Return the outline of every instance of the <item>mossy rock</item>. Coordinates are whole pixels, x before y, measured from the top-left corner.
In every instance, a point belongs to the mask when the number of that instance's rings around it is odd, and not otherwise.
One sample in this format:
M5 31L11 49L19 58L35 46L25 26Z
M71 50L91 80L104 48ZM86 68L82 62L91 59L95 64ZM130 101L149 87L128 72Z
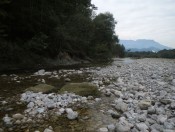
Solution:
M90 83L84 82L82 83L70 83L63 86L58 92L60 93L64 93L66 91L70 93L74 93L81 96L91 96L89 95L94 96L100 96L100 92L98 90L97 86Z
M36 93L37 92L47 93L51 92L54 88L55 87L50 85L44 84L40 84L36 85L37 86L27 88L25 91L32 91Z

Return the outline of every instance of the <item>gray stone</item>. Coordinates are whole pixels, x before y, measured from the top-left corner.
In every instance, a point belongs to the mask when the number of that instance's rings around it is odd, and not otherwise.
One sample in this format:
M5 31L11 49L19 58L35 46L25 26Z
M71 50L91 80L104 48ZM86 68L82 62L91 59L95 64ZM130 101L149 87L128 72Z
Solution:
M120 92L122 91L114 90L113 92L115 96L119 98L123 96L124 95Z
M5 131L1 128L0 127L0 132L4 132Z
M172 100L170 99L160 99L160 102L166 105L169 104L171 104Z
M168 129L164 129L163 132L175 132L175 128L174 130L172 129L173 130Z
M171 122L169 122L165 121L164 124L164 128L167 129L174 129L175 127L175 123Z
M145 131L148 130L148 126L144 123L137 123L136 126L137 129L141 131Z
M108 132L108 129L106 128L100 128L98 132Z
M116 125L115 131L118 132L130 132L130 130L132 126L132 124L128 123L125 119L121 119Z
M156 108L155 110L154 106L150 107L148 109L148 114L155 114L156 112Z
M156 123L152 125L151 124L151 128L150 126L151 130L157 129L155 130L158 130L160 132L162 132L164 128L163 127L163 126Z
M24 115L23 115L19 113L15 114L12 116L12 117L17 120L20 120L24 118Z
M173 78L172 83L175 87L175 79L174 80Z
M159 115L157 118L158 123L163 124L167 119L167 115Z
M70 82L72 80L70 78L66 78L65 81L66 82Z
M32 108L36 105L32 102L31 102L27 105L28 108Z
M124 112L128 110L128 107L126 103L125 104L122 100L118 100L114 102L116 103L115 108L116 110Z
M33 87L27 88L26 91L32 91L38 93L39 92L46 93L52 91L54 88L55 87L50 85L44 84L39 84Z
M107 126L109 132L114 132L115 131L115 127L114 124L111 124Z
M70 93L74 93L81 96L90 96L88 95L96 96L100 94L96 85L91 84L91 83L84 82L82 83L70 83L63 86L58 92L60 93L64 93L66 91Z
M140 115L138 115L138 119L141 123L142 122L146 121L146 115L144 114Z
M171 109L175 109L175 102L172 102L171 105Z
M15 124L18 125L22 124L21 123L21 121L20 120L16 120Z
M151 104L151 101L147 100L143 100L138 103L140 104L138 104L141 110L147 110L149 106L150 108Z
M110 115L114 118L119 118L120 116L120 114L119 113L112 110L108 110L107 113L112 114Z

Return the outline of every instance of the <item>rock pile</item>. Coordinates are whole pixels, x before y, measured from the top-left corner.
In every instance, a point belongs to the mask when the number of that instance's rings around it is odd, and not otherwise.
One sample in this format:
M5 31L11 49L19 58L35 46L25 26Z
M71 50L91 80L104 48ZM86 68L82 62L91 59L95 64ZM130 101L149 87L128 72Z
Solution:
M115 108L116 111L122 112L120 116L120 120L115 125L115 130L108 129L109 131L126 132L130 132L128 131L134 132L141 131L146 132L150 131L154 132L158 131L165 132L174 132L175 130L175 82L175 64L174 60L149 59L142 59L134 62L128 65L122 65L119 67L113 63L113 65L102 68L93 72L97 73L94 76L95 81L92 82L98 85L100 90L108 97L114 96L116 98L112 103L111 101L111 106ZM110 80L110 82L106 87L104 81L105 80ZM114 125L110 124L110 127L107 126L106 128L110 128ZM112 81L115 77L117 80Z

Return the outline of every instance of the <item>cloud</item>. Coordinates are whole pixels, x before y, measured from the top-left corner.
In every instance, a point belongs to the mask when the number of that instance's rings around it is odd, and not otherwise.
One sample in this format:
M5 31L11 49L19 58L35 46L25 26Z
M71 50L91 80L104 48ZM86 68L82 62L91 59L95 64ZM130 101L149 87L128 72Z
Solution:
M113 13L114 16L118 23L116 26L116 32L119 36L120 39L153 39L167 46L169 46L175 48L175 4L174 0L107 0L109 1L103 0L92 0L92 3L96 5L98 8L97 13L109 11L109 12Z

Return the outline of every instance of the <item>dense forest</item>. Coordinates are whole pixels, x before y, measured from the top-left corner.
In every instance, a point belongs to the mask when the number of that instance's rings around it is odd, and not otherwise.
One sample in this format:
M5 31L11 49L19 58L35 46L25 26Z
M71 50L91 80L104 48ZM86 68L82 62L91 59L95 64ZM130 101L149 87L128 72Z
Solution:
M156 53L157 52L128 52L126 53L126 57L141 58L164 58L175 59L175 49L171 49L173 50L162 50Z
M91 0L23 0L1 0L0 3L0 63L3 64L34 65L37 63L45 63L47 59L58 60L65 58L69 59L73 59L80 58L78 59L97 60L102 59L107 60L114 56L123 57L125 48L122 45L118 44L119 40L117 34L116 36L114 31L116 22L112 14L108 12L96 15L95 11L97 8L95 5L91 4Z

